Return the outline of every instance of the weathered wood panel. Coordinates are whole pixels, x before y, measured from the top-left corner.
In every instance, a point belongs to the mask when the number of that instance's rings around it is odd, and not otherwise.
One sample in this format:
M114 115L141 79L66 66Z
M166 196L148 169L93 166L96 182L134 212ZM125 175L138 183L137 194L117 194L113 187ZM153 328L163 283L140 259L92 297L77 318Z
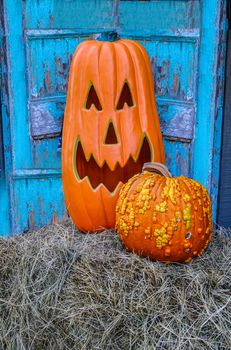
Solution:
M231 29L229 29L228 40L227 54L226 77L225 95L224 114L222 140L221 168L221 174L220 172L221 179L219 189L218 214L218 224L227 228L231 228L231 139L230 135L231 125Z
M200 47L198 79L198 91L197 118L195 126L195 139L193 153L194 154L192 166L193 176L207 187L212 197L214 219L216 216L219 172L220 154L221 138L220 138L222 114L223 96L224 70L224 56L225 50L224 43L226 39L225 20L226 2L222 0L206 1L201 2L202 8L202 29Z
M166 164L170 170L173 175L177 176L182 175L189 176L187 175L191 173L190 165L190 155L191 147L190 143L183 143L175 141L165 139L164 141L165 151L167 156L166 157Z
M66 209L64 203L63 193L60 172L53 172L44 175L40 172L27 174L27 173L15 174L14 178L15 182L15 204L16 202L15 219L16 223L15 228L18 232L23 231L48 224L52 222L57 223L60 218L66 217Z
M52 37L40 35L39 32L37 37L33 37L27 36L28 43L27 48L29 91L30 98L33 99L66 94L67 86L68 74L73 52L74 52L78 44L87 37L80 38L79 35L66 37L55 35Z
M40 169L61 168L61 156L60 151L57 150L58 144L58 138L56 137L57 138L45 139L37 140L33 141L33 144L34 168Z
M148 1L121 1L120 3L120 26L129 33L141 33L142 35L153 34L162 34L171 33L180 35L185 31L191 30L193 31L200 27L200 0L187 1L177 0L172 1L170 0Z
M4 14L3 3L4 2L0 1L0 103L1 101L0 110L0 121L2 129L2 148L0 152L2 151L2 169L0 179L0 236L7 236L11 231L11 224L12 220L11 213L12 202L10 200L12 192L12 182L10 176L12 165L11 141L10 138L10 128L11 124L10 119L9 94L8 78L7 69L7 52L8 50L5 33L6 23Z
M177 139L182 142L191 142L193 138L194 134L195 111L193 106L183 105L172 103L167 101L159 100L158 103L158 111L160 119L161 128L163 136L169 138L173 139Z
M0 179L0 206L1 210L0 215L0 224L1 222L0 231L0 236L4 236L9 234L10 232L10 218L9 201L6 183L6 180L4 176L3 175Z
M34 102L30 102L29 107L31 127L31 134L34 139L39 138L45 137L54 136L60 133L65 107L65 98L63 102L60 98L53 101L45 99L42 102L41 100Z
M3 139L2 128L2 118L0 113L0 179L3 176L4 164L3 146L3 141L2 137ZM1 99L0 102L1 104Z
M51 0L47 1L47 0L40 1L34 0L23 1L24 5L25 28L48 29L56 28L55 29L89 28L96 29L109 28L107 29L113 28L118 25L118 10L119 0Z
M213 132L212 155L212 160L210 185L211 189L210 191L213 204L213 217L217 222L217 209L219 189L219 182L222 183L224 178L220 172L221 145L222 139L223 111L224 99L224 90L226 57L227 37L228 22L227 17L226 4L227 6L226 0L222 0L217 4L220 6L217 10L216 15L216 23L215 27L216 39L217 46L215 47L214 56L214 63L213 67L214 71L214 78L212 87L215 98L212 102L215 105L211 109L211 113L213 117L214 125Z
M195 101L195 86L197 70L197 42L196 38L188 38L187 36L183 38L172 37L166 38L159 37L159 40L152 41L150 40L140 41L146 49L149 55L151 61L155 85L155 92L156 96L161 97L189 102Z

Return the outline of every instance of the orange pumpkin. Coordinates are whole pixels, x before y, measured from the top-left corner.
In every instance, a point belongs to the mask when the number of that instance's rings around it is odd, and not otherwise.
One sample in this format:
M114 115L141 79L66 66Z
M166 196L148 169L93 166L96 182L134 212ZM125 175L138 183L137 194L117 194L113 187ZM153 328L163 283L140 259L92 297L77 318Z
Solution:
M115 208L121 186L134 174L141 171L144 162L155 160L161 162L165 161L164 151L156 106L155 102L151 66L145 48L133 40L120 40L116 37L113 42L105 41L89 40L80 44L74 54L69 75L68 94L63 127L62 166L62 179L67 209L77 227L83 231L93 231L115 227Z
M172 177L168 170L163 164L153 163L148 163L144 165L144 170L142 174L138 174L131 178L122 188L119 197L116 209L116 228L122 241L123 241L128 250L133 251L143 256L147 256L156 260L175 262L188 262L194 257L202 254L212 237L212 217L211 202L205 187L196 181L183 176L177 177Z

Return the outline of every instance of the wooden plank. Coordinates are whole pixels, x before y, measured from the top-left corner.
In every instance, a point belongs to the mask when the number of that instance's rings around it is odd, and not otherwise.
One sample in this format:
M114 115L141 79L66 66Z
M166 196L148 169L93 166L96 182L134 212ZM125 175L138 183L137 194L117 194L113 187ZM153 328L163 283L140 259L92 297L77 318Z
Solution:
M61 130L65 107L65 98L57 98L59 99L49 101L49 100L33 102L33 101L29 103L30 109L30 116L31 130L31 134L34 139L45 138L53 137L59 135Z
M67 216L64 201L61 178L57 176L51 176L47 177L45 173L39 177L31 177L27 178L21 177L15 178L15 196L17 199L17 204L15 214L16 232L21 232L40 227L47 224L56 223Z
M61 178L61 169L59 168L50 168L46 167L45 169L40 168L36 169L15 169L13 173L13 179L26 179L30 178L37 179L52 177L56 177Z
M59 150L58 152L58 137L53 138L37 140L33 141L33 150L34 164L34 168L42 168L40 169L52 168L56 169L57 168L61 169L61 155Z
M7 236L9 235L11 230L10 225L10 210L8 194L8 187L7 185L5 176L2 176L0 179L0 209L1 207L0 214L0 224L1 222L0 229L0 236Z
M5 1L4 4L5 8L6 24L7 56L7 81L9 92L8 98L9 102L8 112L10 121L11 135L10 137L11 141L11 148L12 168L28 168L33 166L33 155L30 150L31 144L28 120L27 84L25 52L25 48L22 35L23 31L22 10L22 2L20 1L15 2L13 7L11 1ZM15 205L11 197L12 210L14 210ZM14 228L12 228L12 229L14 233Z
M191 142L193 138L194 134L195 109L190 105L171 103L158 99L158 112L159 114L162 133L165 137L181 140L183 142Z
M194 145L192 151L192 176L201 183L206 186L212 197L213 207L213 218L216 220L219 173L219 164L221 140L220 135L222 116L223 85L224 79L224 69L225 59L224 61L226 31L225 30L225 1L221 0L201 1L202 16L201 37L199 57L197 114L196 113L195 134Z
M162 0L156 1L126 1L120 0L120 26L123 31L126 27L126 31L132 33L139 33L141 32L146 34L161 31L162 33L167 32L177 33L184 32L190 34L194 28L200 28L200 0L188 1L175 0L163 1Z
M188 42L183 39L178 39L174 40L161 38L156 41L141 41L141 43L146 49L150 58L154 78L155 88L155 93L157 97L163 96L162 97L191 102L195 101L196 79L195 79L197 72L197 42Z
M28 40L27 47L27 57L28 71L27 69L29 88L29 97L32 99L48 96L57 96L65 94L67 89L67 82L69 69L73 53L80 42L89 37L81 37L79 35L71 37L39 38Z
M217 58L216 62L217 66L216 73L216 81L214 81L214 93L216 97L215 100L215 110L214 131L212 159L212 166L211 189L211 195L213 206L214 220L217 220L216 214L217 210L219 187L219 182L223 181L222 176L219 180L220 170L221 149L222 137L223 111L224 103L224 96L225 74L226 55L227 45L227 35L228 23L226 13L226 0L222 0L220 4L220 11L217 17L218 24L219 30L217 40L218 45L217 48Z
M119 0L103 0L99 1L95 0L52 0L46 1L24 1L24 14L25 28L41 29L57 28L55 29L72 28L105 28L109 29L117 27L118 23L118 10Z
M3 175L4 167L4 163L3 146L3 142L2 125L2 121L1 112L0 114L0 179ZM0 99L0 103L1 105L1 101Z
M178 141L174 141L166 139L164 139L164 144L166 155L166 164L173 176L185 175L186 176L191 177L190 159L190 155L191 147L190 143L182 143Z
M225 93L224 116L223 122L222 141L221 166L220 171L219 199L218 204L218 224L227 228L231 228L231 139L230 135L231 125L231 30L230 28L228 36L227 58L226 65L226 80Z
M13 209L13 204L10 200L13 194L12 185L11 173L12 169L11 140L11 127L10 112L12 108L10 104L9 98L10 92L10 84L8 70L8 57L9 47L7 41L7 36L8 24L7 17L4 10L2 1L0 1L0 70L1 74L0 87L0 101L1 99L0 112L3 135L2 133L2 146L4 150L4 170L0 179L0 226L0 236L8 236L12 230L12 224L11 213Z

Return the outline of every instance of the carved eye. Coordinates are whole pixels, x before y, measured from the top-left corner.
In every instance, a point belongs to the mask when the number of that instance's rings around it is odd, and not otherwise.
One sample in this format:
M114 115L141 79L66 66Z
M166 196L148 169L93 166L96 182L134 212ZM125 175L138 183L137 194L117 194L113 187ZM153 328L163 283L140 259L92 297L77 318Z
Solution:
M102 107L98 97L95 89L93 84L91 84L91 86L89 90L85 104L85 108L89 110L90 109L93 104L97 110L100 111L102 110Z
M122 89L117 105L116 109L119 110L123 109L125 103L127 103L128 106L131 107L134 105L131 93L129 86L127 82L125 82Z

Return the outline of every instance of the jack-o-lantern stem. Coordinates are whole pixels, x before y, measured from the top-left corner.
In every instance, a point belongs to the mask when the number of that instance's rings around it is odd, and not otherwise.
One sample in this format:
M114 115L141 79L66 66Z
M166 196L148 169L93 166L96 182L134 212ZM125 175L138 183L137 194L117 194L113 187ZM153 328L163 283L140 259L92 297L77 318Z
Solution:
M142 172L147 171L154 173L156 173L162 175L166 177L172 177L172 175L168 169L164 164L157 162L148 162L143 164Z
M102 33L101 33L99 37L97 37L97 40L100 41L104 41L113 42L119 40L120 40L120 38L119 34L115 31L107 31Z

